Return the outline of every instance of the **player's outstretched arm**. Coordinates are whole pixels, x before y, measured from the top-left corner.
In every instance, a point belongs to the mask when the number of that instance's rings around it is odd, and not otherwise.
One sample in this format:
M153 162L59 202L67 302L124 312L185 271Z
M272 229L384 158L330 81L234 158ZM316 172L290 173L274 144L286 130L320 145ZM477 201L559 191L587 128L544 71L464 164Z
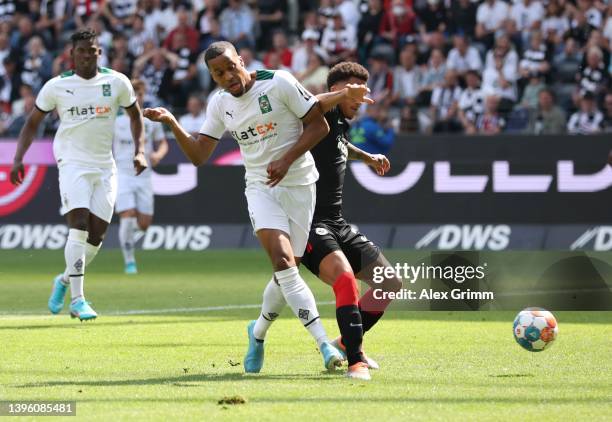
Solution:
M126 108L126 111L130 119L130 125L133 139L135 145L134 166L137 175L141 174L148 166L145 157L145 146L144 123L140 108L138 102L134 102L132 106Z
M347 84L343 89L320 94L316 96L320 103L324 114L326 113L346 99L351 99L359 103L373 104L375 101L367 96L370 92L370 89L364 84Z
M371 154L364 151L354 145L350 143L347 143L348 155L349 160L357 160L361 161L374 169L378 175L382 176L389 171L390 167L390 163L388 159L385 155L381 154Z
M160 122L168 126L172 131L179 146L185 155L194 165L199 166L205 164L212 154L218 143L214 138L200 134L196 140L180 125L174 115L166 109L162 107L156 108L148 108L144 110L143 115L150 120Z
M30 146L34 138L40 124L47 114L35 107L28 117L19 135L18 143L10 176L11 183L15 185L20 185L23 181L25 174L25 170L23 164L23 158Z

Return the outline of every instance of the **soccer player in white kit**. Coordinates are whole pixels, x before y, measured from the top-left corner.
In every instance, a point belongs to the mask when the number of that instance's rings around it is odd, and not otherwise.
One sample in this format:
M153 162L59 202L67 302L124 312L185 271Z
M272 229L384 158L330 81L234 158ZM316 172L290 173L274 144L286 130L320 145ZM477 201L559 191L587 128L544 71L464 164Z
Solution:
M48 303L49 310L55 314L62 310L66 291L69 285L71 293L70 313L72 317L87 320L96 318L97 314L85 299L83 290L84 272L98 252L112 216L116 193L116 169L112 154L112 145L115 117L120 107L124 107L130 118L132 135L135 141L133 163L136 173L140 174L147 166L144 154L143 118L130 82L124 74L96 66L101 53L95 31L83 28L71 36L72 47L71 54L75 68L51 79L43 86L36 99L36 106L29 116L20 134L11 174L11 182L17 185L24 181L23 158L32 141L41 122L48 113L55 109L59 115L60 125L54 139L53 148L59 171L59 183L62 206L60 212L66 216L69 232L65 248L65 272L54 279L52 293Z
M315 185L318 175L310 149L328 133L329 128L322 114L316 97L312 95L288 72L263 70L249 73L231 42L215 42L205 51L205 60L214 81L223 89L210 97L206 119L196 140L183 129L172 114L163 108L145 109L143 115L149 119L162 122L170 127L185 155L196 165L203 165L209 158L226 129L239 144L246 171L246 198L253 228L262 246L268 254L274 270L274 278L268 283L278 283L284 297L296 316L317 342L327 370L341 365L341 355L329 342L321 322L313 294L299 274L297 263L305 250L314 210L315 196ZM256 337L256 328L253 322L248 328L249 348L244 364L246 372L259 372L263 363L263 340ZM252 351L258 354L258 359L251 359Z
M116 118L113 146L113 151L118 171L118 191L115 209L119 216L119 239L124 259L124 270L126 274L137 274L134 246L136 232L140 230L145 232L152 223L154 207L154 198L152 182L152 172L149 168L140 175L135 174L133 166L134 143L130 127L130 119L128 115L122 114ZM145 142L145 154L149 167L155 167L164 157L168 151L168 146L161 123L144 120ZM146 83L141 80L133 80L132 85L136 95L139 106L143 107L146 90Z

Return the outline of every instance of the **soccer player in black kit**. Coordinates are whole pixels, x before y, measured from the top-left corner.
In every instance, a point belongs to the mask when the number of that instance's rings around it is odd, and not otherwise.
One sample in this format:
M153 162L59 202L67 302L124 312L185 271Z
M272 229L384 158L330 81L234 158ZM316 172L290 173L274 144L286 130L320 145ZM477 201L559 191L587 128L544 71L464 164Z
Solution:
M350 226L344 218L342 211L342 193L347 160L359 160L372 167L380 177L390 169L390 163L384 155L366 153L350 143L349 124L347 120L355 117L361 103L348 94L348 86L365 85L370 74L362 65L351 62L342 62L333 67L328 74L327 83L330 93L317 95L330 128L330 133L311 150L320 176L317 185L316 207L306 250L301 261L311 272L333 288L336 298L336 314L341 336L331 343L346 354L349 366L347 377L365 380L370 380L369 369L377 369L378 365L364 354L362 348L363 334L373 327L380 318L391 300L375 299L374 289L385 291L398 291L401 287L401 281L395 277L386 279L382 284L374 284L374 267L391 266L378 247ZM272 323L285 305L281 295L277 293L272 282L265 290L261 316ZM360 298L356 279L362 280L370 286L369 290Z

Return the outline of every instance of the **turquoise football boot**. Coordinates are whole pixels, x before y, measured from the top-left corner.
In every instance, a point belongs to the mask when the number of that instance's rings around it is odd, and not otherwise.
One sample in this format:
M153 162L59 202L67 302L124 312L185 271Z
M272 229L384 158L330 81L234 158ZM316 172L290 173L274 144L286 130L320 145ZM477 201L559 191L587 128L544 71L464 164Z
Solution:
M63 273L56 276L53 281L53 285L51 295L48 301L48 308L52 314L57 314L63 309L65 296L68 286L63 284L62 281Z
M263 365L264 359L264 343L256 340L253 331L256 321L254 320L249 323L247 327L247 331L249 342L248 349L244 359L244 368L246 373L259 373Z
M93 310L88 302L81 298L75 303L70 305L70 313L72 318L79 318L80 321L88 320L92 320L97 317L97 313Z

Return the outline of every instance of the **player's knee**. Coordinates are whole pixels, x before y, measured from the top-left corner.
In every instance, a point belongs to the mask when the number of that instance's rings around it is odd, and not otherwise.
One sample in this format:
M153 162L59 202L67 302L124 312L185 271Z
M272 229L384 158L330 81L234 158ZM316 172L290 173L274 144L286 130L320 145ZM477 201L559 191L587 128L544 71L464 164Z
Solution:
M293 257L283 251L276 254L272 257L272 263L275 271L281 271L289 268L295 266L295 263Z
M141 231L145 231L150 227L151 223L151 221L149 220L138 220L137 223L138 227Z
M84 231L88 231L88 222L87 218L76 218L71 221L70 228Z
M90 231L87 241L90 245L96 246L100 245L104 239L105 234L103 233L91 233Z

